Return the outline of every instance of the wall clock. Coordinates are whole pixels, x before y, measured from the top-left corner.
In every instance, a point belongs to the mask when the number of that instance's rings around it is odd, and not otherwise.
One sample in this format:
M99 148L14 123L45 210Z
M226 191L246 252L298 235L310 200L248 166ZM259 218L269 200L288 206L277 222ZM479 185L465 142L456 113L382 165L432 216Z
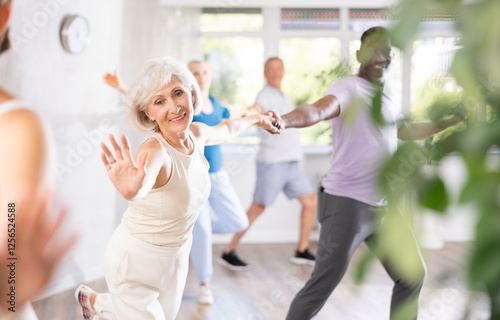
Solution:
M90 42L90 27L89 23L87 19L79 15L72 15L66 17L63 21L61 27L60 33L61 43L64 49L68 52L72 54L78 54L82 53Z

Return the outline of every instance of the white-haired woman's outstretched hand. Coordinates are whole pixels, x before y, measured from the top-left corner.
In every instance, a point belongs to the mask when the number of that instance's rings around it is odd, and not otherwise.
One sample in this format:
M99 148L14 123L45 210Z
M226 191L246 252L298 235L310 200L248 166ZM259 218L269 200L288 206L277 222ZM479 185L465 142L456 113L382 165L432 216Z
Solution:
M116 141L113 135L110 135L109 138L115 152L115 155L111 152L105 144L101 142L101 147L103 151L101 158L106 168L109 177L115 187L126 199L130 200L135 197L143 185L146 175L146 166L148 153L144 152L140 157L137 164L135 164L131 154L130 146L127 138L124 134L120 137L123 145L123 151Z

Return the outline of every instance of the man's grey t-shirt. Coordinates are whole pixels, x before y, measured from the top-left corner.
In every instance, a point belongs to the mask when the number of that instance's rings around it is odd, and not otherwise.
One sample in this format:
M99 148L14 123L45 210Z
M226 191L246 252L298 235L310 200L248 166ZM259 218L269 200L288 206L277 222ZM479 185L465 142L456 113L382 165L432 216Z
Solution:
M294 161L299 161L302 157L302 152L300 142L300 134L299 129L287 129L283 131L278 135L274 135L259 127L258 130L261 141L259 151L257 157L257 161L267 163L272 163ZM295 107L291 101L284 93L268 84L266 84L256 98L256 103L259 103L263 108L263 112L273 111L280 115L282 115L292 111Z
M326 193L339 196L348 197L372 205L380 205L384 203L384 197L381 193L379 186L379 171L381 163L397 150L397 121L404 117L395 108L391 97L384 89L382 99L382 114L387 125L382 128L374 124L371 114L372 103L376 88L373 84L358 76L341 79L332 84L327 91L326 96L333 95L338 99L340 106L340 115L331 120L332 132L332 142L333 152L332 163L327 176L322 183Z

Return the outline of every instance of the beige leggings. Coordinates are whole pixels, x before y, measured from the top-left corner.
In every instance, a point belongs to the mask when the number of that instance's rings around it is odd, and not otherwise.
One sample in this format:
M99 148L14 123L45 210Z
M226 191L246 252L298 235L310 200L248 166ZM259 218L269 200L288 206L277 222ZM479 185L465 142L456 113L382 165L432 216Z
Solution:
M94 307L100 319L121 320L174 320L179 310L188 270L188 263L191 244L191 239L179 247L162 247L149 244L132 236L120 226L114 232L106 252L105 263L105 275L109 293L98 294Z

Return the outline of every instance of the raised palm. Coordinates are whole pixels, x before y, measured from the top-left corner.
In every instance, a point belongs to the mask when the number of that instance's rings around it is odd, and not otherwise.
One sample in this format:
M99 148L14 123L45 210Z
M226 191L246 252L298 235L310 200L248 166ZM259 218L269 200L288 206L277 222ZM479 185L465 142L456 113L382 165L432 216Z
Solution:
M137 166L132 158L129 142L125 135L120 136L123 146L123 151L116 141L113 135L110 135L109 138L115 152L115 156L104 143L100 144L103 151L101 158L106 168L109 177L116 189L127 199L132 199L139 191L143 185L144 180L146 176L146 164L148 153L143 153L140 157L137 164Z
M110 86L116 89L118 89L121 87L121 83L120 79L117 74L117 71L115 71L114 74L106 73L103 78L106 83Z

